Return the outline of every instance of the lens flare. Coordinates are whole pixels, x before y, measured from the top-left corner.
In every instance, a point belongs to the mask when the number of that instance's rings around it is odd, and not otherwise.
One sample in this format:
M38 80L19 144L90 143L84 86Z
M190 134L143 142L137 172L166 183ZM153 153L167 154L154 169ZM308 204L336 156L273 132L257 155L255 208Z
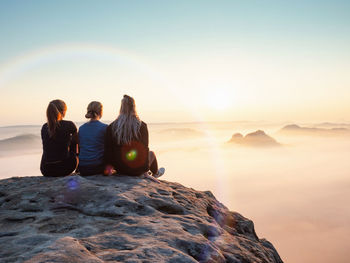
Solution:
M74 178L70 178L67 183L67 185L68 189L73 190L75 190L79 188L79 182Z
M126 159L129 161L134 161L136 159L137 155L137 150L133 149L126 153Z

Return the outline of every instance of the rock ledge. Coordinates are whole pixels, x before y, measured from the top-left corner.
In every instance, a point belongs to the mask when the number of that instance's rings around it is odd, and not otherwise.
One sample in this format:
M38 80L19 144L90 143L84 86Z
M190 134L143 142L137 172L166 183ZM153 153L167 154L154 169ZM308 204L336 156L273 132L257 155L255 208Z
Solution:
M210 191L202 192L187 188L179 184L163 181L159 184L141 178L125 176L112 177L94 176L89 177L71 176L62 178L28 177L4 179L0 181L0 262L7 262L133 262L172 262L176 263L199 262L274 262L278 263L283 262L271 243L264 239L259 239L255 232L253 222L234 212L229 211L224 205L217 201Z

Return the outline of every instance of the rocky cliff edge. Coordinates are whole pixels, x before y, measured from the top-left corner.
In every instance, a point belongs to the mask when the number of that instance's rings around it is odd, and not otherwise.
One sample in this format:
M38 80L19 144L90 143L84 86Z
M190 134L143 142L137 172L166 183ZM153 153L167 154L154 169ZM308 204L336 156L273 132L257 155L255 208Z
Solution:
M71 176L60 178L30 177L11 178L0 181L0 262L82 262L86 263L115 262L172 262L176 263L209 262L254 262L258 263L269 262L281 263L282 261L272 244L268 240L258 238L255 232L253 222L238 213L229 211L224 205L217 201L210 191L203 192L188 188L176 183L161 181L160 184L141 178L125 176L112 177L96 176L86 177Z

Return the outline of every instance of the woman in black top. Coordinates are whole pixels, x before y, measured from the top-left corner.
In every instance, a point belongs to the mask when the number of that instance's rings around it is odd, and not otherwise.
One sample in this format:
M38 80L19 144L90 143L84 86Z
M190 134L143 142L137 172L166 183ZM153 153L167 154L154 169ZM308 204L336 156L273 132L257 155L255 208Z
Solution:
M70 175L76 168L78 164L77 151L77 128L73 122L63 120L67 109L66 104L61 100L52 100L47 107L47 122L42 126L41 133L43 148L43 153L41 161L40 169L43 175L53 177Z
M121 104L120 113L116 120L107 127L105 142L105 161L107 165L106 173L109 174L115 169L118 174L130 175L134 175L136 176L144 174L147 176L147 173L150 169L154 177L159 177L164 173L165 169L163 168L158 169L157 159L154 153L150 151L148 146L149 142L147 124L140 120L136 112L135 100L131 96L124 95Z

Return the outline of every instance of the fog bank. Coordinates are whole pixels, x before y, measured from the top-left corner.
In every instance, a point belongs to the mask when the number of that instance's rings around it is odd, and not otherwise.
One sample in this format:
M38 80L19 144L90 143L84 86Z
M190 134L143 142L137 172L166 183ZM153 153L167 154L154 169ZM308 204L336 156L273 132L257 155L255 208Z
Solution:
M258 235L266 238L274 244L284 261L293 263L312 262L347 262L350 255L347 248L350 241L350 209L347 203L350 198L350 164L349 160L350 146L350 136L314 136L306 134L280 134L280 129L286 124L254 123L245 123L169 124L149 124L150 138L150 149L156 152L159 164L167 169L163 180L175 181L198 190L211 190L217 198L231 210L238 211L255 222ZM41 143L37 136L40 132L40 127L14 128L11 132L0 127L0 177L23 176L40 175L39 165L41 154ZM252 146L246 147L228 142L235 133L249 134L257 130L262 130L278 142L282 147L265 148ZM24 137L26 144L21 139L20 134L33 134ZM328 129L330 124L321 124Z

